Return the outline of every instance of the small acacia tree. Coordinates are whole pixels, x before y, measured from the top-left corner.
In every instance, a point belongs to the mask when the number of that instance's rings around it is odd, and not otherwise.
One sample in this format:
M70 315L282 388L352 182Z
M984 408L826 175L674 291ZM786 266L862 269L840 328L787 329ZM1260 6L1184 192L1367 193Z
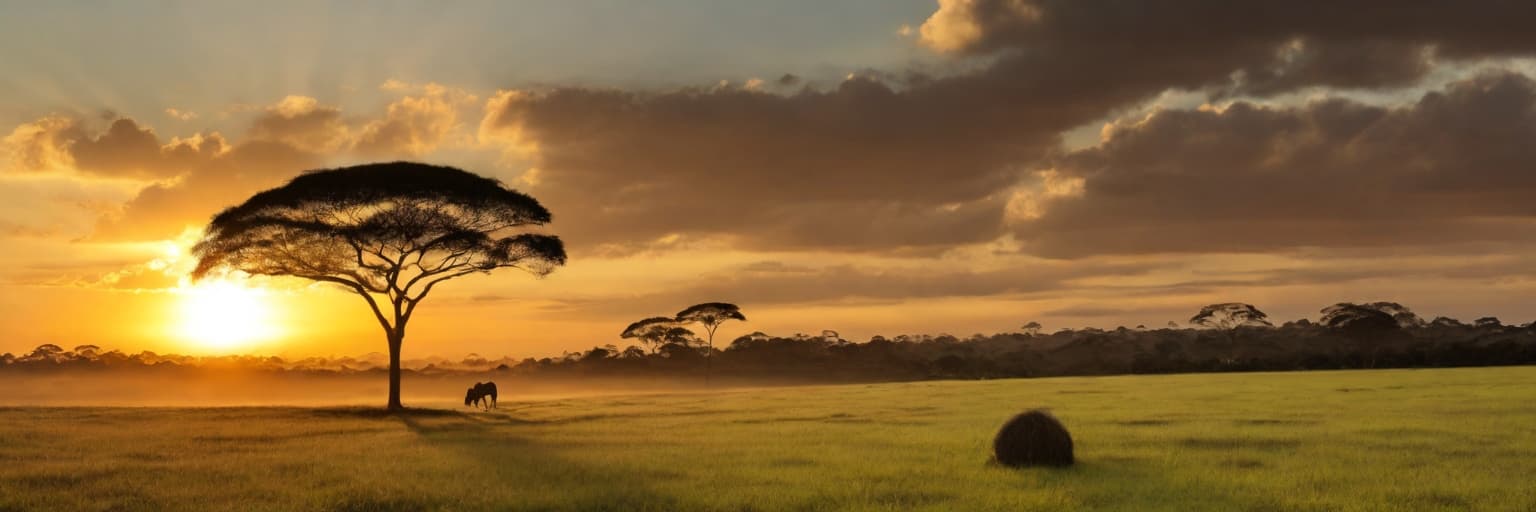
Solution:
M677 321L685 323L698 323L704 326L707 333L707 351L705 357L706 364L705 371L705 383L708 384L710 369L710 361L713 350L713 337L720 324L728 320L746 321L746 317L741 313L737 305L728 303L713 302L697 304L679 312L676 316Z
M1321 316L1319 323L1326 327L1340 330L1348 339L1354 343L1365 367L1374 368L1378 352L1383 344L1400 334L1402 323L1396 308L1381 306L1388 303L1373 303L1367 304L1339 303L1320 310Z
M1231 331L1243 327L1268 327L1272 326L1266 314L1251 304L1241 303L1219 303L1205 306L1188 321L1194 325L1227 331Z
M551 213L531 197L493 180L455 168L404 162L394 162L315 171L301 175L283 186L265 191L216 215L192 253L199 259L192 278L199 279L217 270L232 270L254 275L289 276L338 285L361 296L386 334L390 358L388 409L400 410L400 349L412 316L418 306L438 284L457 277L514 267L542 277L567 261L561 240L554 236L526 231L551 221Z
M694 339L694 332L684 327L677 319L669 317L651 317L632 323L621 332L620 337L626 339L634 338L640 340L645 344L651 347L651 353L657 353L664 346L671 343L690 344Z

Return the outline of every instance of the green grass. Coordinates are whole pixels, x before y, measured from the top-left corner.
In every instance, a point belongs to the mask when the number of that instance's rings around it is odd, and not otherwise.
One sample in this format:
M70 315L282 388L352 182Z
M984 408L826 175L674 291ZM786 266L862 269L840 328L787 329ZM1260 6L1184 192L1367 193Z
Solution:
M802 387L522 402L510 398L494 413L428 411L399 416L361 409L245 408L0 408L0 510L65 509L112 510L685 510L1536 510L1536 368L1469 369L1103 377ZM991 434L1009 415L1030 407L1050 407L1075 435L1079 465L1069 469L1008 470L987 463Z

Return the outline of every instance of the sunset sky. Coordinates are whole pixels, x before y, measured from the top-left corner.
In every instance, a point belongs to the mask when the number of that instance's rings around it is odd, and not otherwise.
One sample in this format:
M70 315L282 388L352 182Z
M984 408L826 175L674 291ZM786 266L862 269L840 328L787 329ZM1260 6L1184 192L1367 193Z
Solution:
M0 351L23 352L41 343L200 354L354 355L385 350L382 335L358 296L288 278L189 283L189 247L213 213L308 170L375 161L416 160L492 176L543 201L570 253L569 265L540 280L511 271L453 281L422 306L405 346L405 356L542 356L614 343L626 323L710 300L739 303L750 322L723 326L717 343L755 330L782 335L833 329L858 342L872 335L996 333L1039 320L1047 329L1182 324L1205 303L1252 302L1279 321L1311 317L1334 302L1390 300L1407 304L1426 318L1496 316L1511 324L1536 320L1536 45L1531 2L1261 1L888 0L524 2L7 2L0 7Z

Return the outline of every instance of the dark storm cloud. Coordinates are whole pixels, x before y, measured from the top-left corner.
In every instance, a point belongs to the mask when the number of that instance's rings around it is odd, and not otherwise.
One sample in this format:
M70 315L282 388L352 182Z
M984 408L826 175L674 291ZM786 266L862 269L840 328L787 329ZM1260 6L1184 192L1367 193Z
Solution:
M667 236L726 237L743 248L801 248L860 251L942 247L991 240L1008 231L1005 216L1012 191L1059 144L1062 132L1137 106L1167 90L1204 90L1215 96L1275 94L1309 86L1369 88L1414 85L1440 60L1531 54L1536 43L1520 20L1535 18L1536 4L1508 2L1238 2L1234 1L1113 2L946 1L921 30L925 44L957 55L987 55L985 63L969 71L943 75L862 73L826 90L808 86L787 95L734 87L647 91L562 87L539 91L505 91L489 102L481 136L506 138L522 149L533 167L528 188L552 206L575 249L611 243L643 247ZM1349 122L1366 123L1381 111L1342 103L1315 112L1327 129L1346 130ZM1312 224L1260 217L1252 220L1293 239L1316 229ZM1122 253L1165 244L1144 233L1118 233ZM1376 227L1346 236L1347 225L1330 230L1349 240L1396 241ZM1225 185L1235 193L1269 185L1263 180ZM1229 249L1263 249L1239 236ZM1231 229L1251 228L1241 217L1231 217ZM1168 238L1179 240L1207 234L1174 232ZM1102 191L1118 186L1110 182L1090 185ZM1174 156L1149 147L1154 159Z
M1429 72L1431 58L1460 59L1528 54L1536 49L1536 38L1531 37L1526 20L1536 18L1536 3L1500 0L1402 2L1395 0L1334 1L1328 0L1262 0L1258 1L1194 0L1089 2L1069 0L941 0L939 9L920 29L922 42L937 50L968 55L1018 51L1012 58L1070 66L1037 68L1038 72L1072 76L1073 69L1120 69L1129 80L1139 74L1129 62L1150 62L1163 68L1156 73L1167 84L1210 84L1230 81L1240 92L1266 94L1307 86L1366 88L1408 84Z
M1397 108L1369 106L1345 100L1326 100L1292 108L1269 108L1238 102L1222 110L1167 110L1114 126L1106 143L1058 158L1056 171L1085 180L1081 196L1050 200L1040 218L1022 223L1019 233L1030 252L1059 258L1111 253L1258 251L1311 246L1335 247L1404 245L1527 239L1536 234L1536 139L1536 82L1518 73L1492 73L1453 84L1443 91L1428 93L1415 103Z
M1000 234L1007 189L1023 177L1023 164L1039 158L1058 143L1060 131L1103 115L1109 107L1152 92L1148 89L1083 94L1058 88L1050 78L997 69L942 78L924 77L893 83L869 77L852 77L830 90L805 89L786 96L739 88L691 89L652 93L608 89L562 88L540 92L507 91L491 101L481 135L506 138L527 151L536 171L530 190L552 207L573 244L640 243L670 234L735 236L743 247L873 249L954 245L989 240Z

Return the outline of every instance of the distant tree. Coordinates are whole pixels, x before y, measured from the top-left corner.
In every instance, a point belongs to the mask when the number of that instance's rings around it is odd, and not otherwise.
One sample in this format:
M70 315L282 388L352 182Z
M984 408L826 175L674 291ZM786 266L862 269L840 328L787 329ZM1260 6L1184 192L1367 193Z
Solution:
M1206 306L1190 319L1189 323L1193 325L1228 331L1234 330L1242 327L1268 327L1273 325L1267 320L1267 315L1254 306L1246 303L1221 303Z
M651 347L652 353L658 353L663 346L670 344L677 344L690 345L695 336L694 332L682 326L682 322L673 317L651 317L632 323L621 332L620 337L626 339L638 339L644 344Z
M1339 303L1321 310L1320 324L1326 327L1340 330L1349 339L1354 342L1364 358L1366 367L1374 367L1380 346L1394 336L1403 328L1388 308L1381 308L1371 304Z
M708 347L705 356L706 361L705 378L706 385L708 385L710 366L710 361L713 350L713 337L720 324L729 320L745 321L746 317L741 313L737 305L728 303L713 302L697 304L683 310L675 316L678 321L686 323L698 323L703 325L708 335Z
M1400 327L1405 329L1421 327L1425 325L1425 321L1407 307L1395 302L1373 302L1371 303L1361 304L1361 306L1375 309L1391 316Z
M40 360L55 361L66 352L63 348L55 344L43 344L36 347L26 358L30 360Z
M1038 321L1030 321L1022 326L1023 333L1027 336L1033 337L1039 335L1043 328L1043 327Z
M95 358L100 352L100 347L92 344L86 344L77 346L73 350L78 356L89 359Z
M619 356L621 359L643 359L647 355L643 348L633 345L627 346Z
M1503 326L1502 322L1496 317L1488 316L1490 317L1482 317L1475 320L1473 325L1478 328L1483 329L1495 329Z
M595 347L590 350L580 357L580 361L594 361L606 359L618 355L617 349L612 345L608 345L603 347Z
M454 168L396 161L304 173L281 187L261 192L215 216L193 251L198 261L192 277L200 279L221 268L254 275L289 276L338 285L362 297L386 335L390 360L388 409L400 410L400 349L416 306L440 283L454 278L506 268L519 269L541 277L567 261L561 240L554 236L526 231L551 221L550 212L532 198L497 181Z
M1444 316L1438 316L1428 323L1430 326L1444 328L1458 328L1465 327L1466 324L1456 319Z

